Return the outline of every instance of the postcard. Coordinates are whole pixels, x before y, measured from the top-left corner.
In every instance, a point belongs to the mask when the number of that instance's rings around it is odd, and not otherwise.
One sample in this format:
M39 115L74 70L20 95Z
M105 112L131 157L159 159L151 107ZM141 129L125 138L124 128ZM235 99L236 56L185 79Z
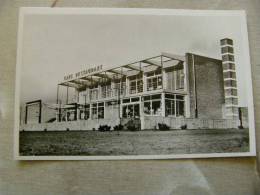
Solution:
M255 128L253 104L251 71L246 16L245 12L241 10L232 11L151 9L81 8L21 8L19 19L16 76L14 144L14 156L16 160L100 160L145 159L201 158L216 157L255 156Z

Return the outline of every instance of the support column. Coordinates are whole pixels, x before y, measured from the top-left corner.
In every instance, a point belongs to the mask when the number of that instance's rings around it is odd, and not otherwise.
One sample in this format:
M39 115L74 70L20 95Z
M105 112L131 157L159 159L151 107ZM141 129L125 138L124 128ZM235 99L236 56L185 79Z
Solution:
M113 80L111 80L111 97L113 97L117 96L116 91L116 89L115 84Z
M90 108L89 113L89 118L91 121L92 117L92 103L90 103L90 105L89 110Z
M144 130L145 128L144 112L144 104L142 100L143 97L140 97L140 118L141 126L141 130Z
M143 71L143 92L146 92L147 90L147 84L146 75Z
M161 112L162 117L165 117L166 116L165 109L166 111L165 106L165 94L163 91L161 98L161 108L162 114Z
M120 119L121 119L123 114L122 113L122 106L123 108L122 104L122 100L119 100L120 104L119 105L120 113L119 111Z
M139 105L141 106L139 106L140 110L139 111L140 117L143 117L144 115L143 109L144 105L143 104L142 97L140 97Z
M126 77L126 95L129 95L130 88L129 83L129 79L130 78Z
M163 88L164 90L167 89L167 81L168 83L167 75L165 69L162 69L162 78Z

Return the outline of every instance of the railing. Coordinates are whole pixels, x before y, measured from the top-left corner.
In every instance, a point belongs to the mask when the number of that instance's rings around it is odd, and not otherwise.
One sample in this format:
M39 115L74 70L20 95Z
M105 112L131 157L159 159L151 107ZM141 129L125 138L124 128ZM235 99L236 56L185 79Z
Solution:
M120 92L120 96L121 98L125 96L126 94L127 89L125 88L120 90L117 88L113 88L115 89L108 89L104 90L100 89L94 91L92 90L91 89L84 93L86 94L82 95L84 94L80 95L80 102L90 102L95 100L99 100L111 98L115 98L119 96L119 92Z
M80 99L79 97L81 103L94 101L97 100L102 100L112 98L118 98L119 94L121 99L122 98L129 94L130 95L139 94L143 92L144 92L144 90L143 85L138 85L135 87L125 87L120 89L120 90L117 88L109 88L103 89L105 88L94 89L96 90L91 89L87 90L84 95L80 95ZM152 91L155 90L162 89L162 86L160 85L158 86L157 84L157 87L152 86L154 87L150 90L146 90L148 91Z

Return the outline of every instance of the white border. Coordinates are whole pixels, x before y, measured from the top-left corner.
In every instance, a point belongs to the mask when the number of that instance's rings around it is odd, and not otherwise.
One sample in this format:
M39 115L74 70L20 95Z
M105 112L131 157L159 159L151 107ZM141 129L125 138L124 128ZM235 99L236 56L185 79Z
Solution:
M20 7L18 32L17 39L18 37L16 70L15 103L15 110L14 114L15 119L14 130L14 159L17 160L120 160L153 159L174 159L199 158L222 157L243 157L256 156L255 134L254 110L252 84L251 69L249 50L248 35L246 17L245 11L241 10L223 11L225 10L196 10L152 9L111 8L46 8L25 7L21 8ZM249 66L249 70L246 76L247 80L248 98L249 130L249 141L250 139L249 148L250 152L232 153L219 153L197 154L184 154L162 155L135 155L113 156L19 156L19 115L20 93L20 75L22 60L22 46L24 16L29 14L34 15L36 14L41 15L45 14L52 15L164 15L187 16L236 16L241 17L242 21L241 26L241 31L244 36L241 37L246 53L246 62Z

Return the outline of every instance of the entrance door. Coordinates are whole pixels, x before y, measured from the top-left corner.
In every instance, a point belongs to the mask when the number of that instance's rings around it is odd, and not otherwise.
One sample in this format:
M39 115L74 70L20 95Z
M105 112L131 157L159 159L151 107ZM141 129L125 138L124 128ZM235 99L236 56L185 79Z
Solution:
M123 113L123 118L139 118L140 116L140 107L139 103L137 104L129 104L123 105L123 110L122 115Z

